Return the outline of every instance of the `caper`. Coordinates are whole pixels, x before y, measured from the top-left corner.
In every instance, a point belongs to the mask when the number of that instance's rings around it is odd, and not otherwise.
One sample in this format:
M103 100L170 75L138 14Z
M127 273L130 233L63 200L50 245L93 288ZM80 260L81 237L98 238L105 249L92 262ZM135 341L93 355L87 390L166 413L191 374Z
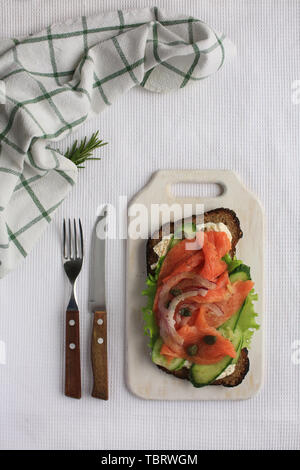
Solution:
M207 335L203 337L203 341L208 345L212 345L216 343L217 337L213 335Z
M194 356L196 355L198 351L198 347L197 344L192 344L194 345L190 345L187 349L188 355L190 356Z
M169 299L165 304L165 308L169 308L171 302Z
M189 308L188 307L184 307L186 308L183 308L179 310L179 314L182 316L187 317L191 316L192 314Z
M175 297L181 294L182 293L181 289L176 288L172 288L170 291L170 294Z

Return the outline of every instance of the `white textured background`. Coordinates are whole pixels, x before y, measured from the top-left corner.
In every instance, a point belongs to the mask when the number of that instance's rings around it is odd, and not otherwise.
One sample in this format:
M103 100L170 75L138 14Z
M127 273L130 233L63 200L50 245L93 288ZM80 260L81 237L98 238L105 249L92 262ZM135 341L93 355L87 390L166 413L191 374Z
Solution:
M299 398L300 366L291 362L291 344L300 337L299 252L299 183L300 105L291 104L291 83L300 78L299 61L299 1L294 0L189 0L156 0L157 6L193 15L206 21L230 37L237 45L238 57L212 78L194 86L166 96L159 96L137 89L124 96L102 115L83 127L80 135L88 135L97 129L110 144L101 152L105 158L100 162L90 163L81 173L79 182L55 216L54 220L29 257L16 271L0 282L0 342L6 342L6 365L0 365L0 448L73 449L300 449ZM146 183L152 172L160 168L229 168L239 172L246 185L258 195L265 207L268 229L266 248L266 372L264 388L258 396L246 402L148 402L137 399L128 392L124 382L125 246L123 241L109 241L108 289L110 380L111 399L107 403L90 398L91 378L89 354L90 317L87 312L88 262L84 265L78 288L81 312L82 337L83 397L80 401L65 398L63 394L63 327L67 285L60 259L60 231L63 216L81 216L88 242L98 205L105 201L115 203L120 194L130 197ZM112 9L151 6L152 2L144 0L0 0L0 37L24 35L65 19Z

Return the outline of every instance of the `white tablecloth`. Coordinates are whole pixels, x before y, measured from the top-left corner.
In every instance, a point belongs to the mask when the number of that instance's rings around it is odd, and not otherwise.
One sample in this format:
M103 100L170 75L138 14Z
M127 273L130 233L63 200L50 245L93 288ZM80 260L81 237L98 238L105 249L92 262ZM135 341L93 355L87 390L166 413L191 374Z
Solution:
M191 14L206 21L229 36L237 44L238 54L235 60L212 78L187 89L161 96L137 89L122 97L107 111L84 127L79 137L97 130L109 144L103 151L103 161L90 163L80 174L79 182L56 215L54 221L26 261L14 272L0 282L0 352L6 350L6 365L0 363L0 448L71 449L281 449L300 448L299 398L299 365L291 360L292 346L300 338L299 317L299 280L300 270L299 247L299 153L300 105L292 102L292 82L300 78L299 63L299 2L295 0L235 0L223 2L216 0L156 0L158 6ZM105 202L117 203L119 195L131 196L147 182L152 172L160 168L227 168L237 170L247 186L257 194L265 207L268 229L266 244L266 309L265 313L266 361L265 384L260 394L251 400L240 402L150 402L137 399L126 388L124 378L125 262L125 243L117 240L109 242L108 289L110 380L110 401L104 402L90 398L91 380L89 345L91 319L87 311L88 277L88 254L78 286L78 295L81 311L83 398L78 401L63 396L63 358L64 312L68 285L62 269L60 239L63 216L81 216L88 243L98 204ZM0 35L4 37L24 35L68 18L110 9L143 7L153 5L150 1L120 0L103 1L93 0L1 0Z

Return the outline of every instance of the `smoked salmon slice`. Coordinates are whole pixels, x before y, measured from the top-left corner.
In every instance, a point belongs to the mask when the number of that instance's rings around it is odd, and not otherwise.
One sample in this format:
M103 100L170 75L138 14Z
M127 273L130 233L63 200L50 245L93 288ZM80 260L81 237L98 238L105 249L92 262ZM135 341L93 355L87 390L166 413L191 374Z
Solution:
M202 251L197 251L196 253L190 256L183 262L179 262L174 268L174 269L171 274L163 278L162 281L164 283L168 282L169 279L175 275L179 274L183 272L189 272L193 270L198 267L198 266L203 264L204 258Z
M171 249L167 254L162 265L160 272L158 282L158 286L162 281L162 280L170 275L174 275L174 271L177 265L183 265L192 255L198 254L198 258L203 243L199 240L195 238L196 239L190 240L184 239L171 248Z
M231 243L226 233L222 232L208 231L209 232L205 232L206 238L208 241L214 245L217 251L219 258L221 258L226 255L225 254L229 252L231 248Z
M219 315L215 313L206 306L206 310L205 317L209 325L218 328L241 308L249 293L252 289L254 285L253 281L248 280L246 281L237 281L231 285L232 293L229 298L220 302L216 303L217 308L219 308L223 315Z
M202 249L204 257L204 265L200 271L200 275L211 281L215 280L219 276L224 273L227 268L226 263L221 259L219 255L220 247L217 249L213 242L209 240L209 234L214 232L206 232L204 239L204 244ZM220 238L219 245L221 246L222 239L219 235L223 232L215 232L215 235L219 236L214 238L214 242ZM225 235L228 241L228 238L226 234ZM220 251L223 252L224 250Z
M201 308L198 314L196 322L193 326L186 325L180 328L177 333L184 338L184 342L181 351L176 350L176 354L170 347L163 345L160 352L164 355L170 358L181 357L197 364L212 364L217 362L227 355L234 358L236 354L235 350L231 342L220 334L216 329L208 325L207 321L204 314L205 312L203 308ZM189 355L190 348L191 346L196 347L196 351L194 355ZM213 344L206 344L205 338L213 338Z

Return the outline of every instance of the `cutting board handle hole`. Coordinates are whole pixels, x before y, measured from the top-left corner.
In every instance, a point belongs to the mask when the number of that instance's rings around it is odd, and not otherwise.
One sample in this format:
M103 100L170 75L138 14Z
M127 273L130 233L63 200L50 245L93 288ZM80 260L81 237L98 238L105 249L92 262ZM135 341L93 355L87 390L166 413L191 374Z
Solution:
M225 192L225 188L219 183L204 183L178 182L180 183L175 183L171 185L170 191L173 197L188 198L198 198L196 197L205 198L216 198L221 196Z

